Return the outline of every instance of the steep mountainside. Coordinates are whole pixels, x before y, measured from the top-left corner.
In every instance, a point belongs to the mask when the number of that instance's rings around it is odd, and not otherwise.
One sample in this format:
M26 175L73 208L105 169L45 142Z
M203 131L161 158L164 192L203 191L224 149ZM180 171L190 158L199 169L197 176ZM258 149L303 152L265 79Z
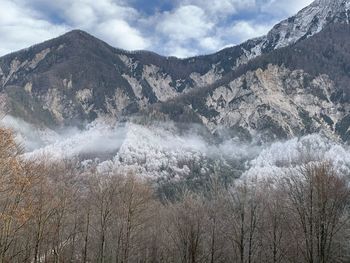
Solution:
M153 53L144 51L131 53L113 48L84 32L75 30L58 38L6 56L0 59L0 88L6 96L7 106L12 114L34 122L52 126L59 125L66 125L82 121L91 121L100 116L107 115L117 117L124 113L131 113L156 102L165 101L191 89L213 83L222 76L212 69L217 61L221 61L221 57L226 57L225 52L211 56L182 60L175 58L166 58Z
M349 0L317 0L295 16L288 19L275 26L266 36L248 41L241 45L226 49L211 55L196 57L182 60L172 57L163 57L151 52L142 51L138 52L128 52L111 47L105 43L81 31L76 30L57 38L21 51L0 58L0 88L2 92L2 105L5 104L10 114L20 117L34 123L51 127L85 123L104 116L116 118L140 111L155 103L164 102L193 90L213 84L234 71L241 65L262 54L267 54L276 49L287 46L306 39L319 32L330 24L338 23L349 24ZM325 36L330 42L333 36ZM335 76L329 74L330 80ZM310 65L316 67L320 65Z
M350 40L350 26L346 24L332 24L319 33L307 39L285 48L279 49L255 59L226 75L217 82L204 88L196 89L173 100L154 106L151 111L155 115L160 112L170 119L177 121L189 119L202 122L214 133L222 130L234 134L238 133L247 138L260 138L264 141L290 137L322 131L330 135L340 136L344 141L349 141L350 98L349 94L350 66L350 49L348 44Z

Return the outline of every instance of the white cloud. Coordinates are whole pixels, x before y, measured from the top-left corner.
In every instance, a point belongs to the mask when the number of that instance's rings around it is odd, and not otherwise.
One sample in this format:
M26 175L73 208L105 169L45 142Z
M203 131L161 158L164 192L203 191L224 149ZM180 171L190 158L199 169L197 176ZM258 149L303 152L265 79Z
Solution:
M68 20L74 27L79 25L82 28L88 28L94 25L98 22L97 19L98 19L95 13L95 10L90 6L86 4L82 4L77 2L72 2L72 4L65 12L66 17Z
M270 0L268 1L262 5L262 11L268 13L273 14L279 16L290 16L295 14L303 8L307 6L313 2L315 0L292 0L294 1L286 0Z
M214 24L206 18L205 12L200 8L191 4L186 6L182 6L170 13L168 12L164 13L161 18L162 20L157 26L157 30L164 35L175 41L183 41L191 39L197 39L207 35L209 31L213 28Z
M57 36L75 28L84 30L117 47L130 50L139 49L148 49L166 55L173 55L181 57L190 56L217 51L221 47L233 43L238 44L245 40L265 34L272 26L272 21L277 21L295 13L313 0L222 0L218 1L204 0L173 0L174 9L167 11L158 10L154 15L147 15L143 12L132 7L129 0L57 0L53 1L43 0L0 0L0 33L2 37L0 45L0 55L15 51Z
M253 21L237 21L227 30L226 34L228 34L232 36L237 40L240 42L256 37L264 35L271 29L271 25L257 24Z
M237 13L241 10L250 8L254 8L256 4L255 0L222 0L218 1L206 0L182 0L181 5L189 4L191 5L195 5L202 8L204 10L205 10L207 15L214 16L216 17L220 15L222 20L222 15L231 15Z
M94 31L97 36L114 46L126 49L137 50L145 49L149 46L149 42L141 36L140 32L135 29L130 27L128 23L122 20L115 19L113 20L109 20L105 22L100 23L96 28L95 26Z
M55 25L45 20L41 19L37 13L30 9L18 6L15 2L6 0L0 0L0 33L1 37L0 54L5 54L34 44L59 35L68 30L68 26Z
M85 24L90 24L91 19L94 25L110 20L117 19L128 21L135 19L139 16L137 11L131 7L123 6L116 1L108 0L77 0L73 1L61 0L60 1L65 3L60 6L65 15L67 22L76 26L81 26Z
M222 45L222 41L219 38L215 37L206 37L202 39L201 40L199 44L203 49L208 50L215 50L219 49Z
M220 46L220 40L212 36L214 33L215 27L215 23L210 20L203 9L194 5L183 5L185 6L180 6L171 12L165 12L157 16L156 34L158 38L159 45L167 55L169 55L183 58L196 55L202 50L213 50Z
M146 38L142 36L141 32L130 24L138 19L138 13L135 9L119 4L115 1L109 0L77 0L73 1L67 0L48 1L40 0L27 1L21 0L0 0L0 32L2 39L0 46L0 55L15 51L57 36L74 28L78 28L84 30L101 38L110 44L125 49L145 49L149 46L149 42ZM60 18L63 22L59 24L52 23L44 11ZM43 10L37 8L42 6Z

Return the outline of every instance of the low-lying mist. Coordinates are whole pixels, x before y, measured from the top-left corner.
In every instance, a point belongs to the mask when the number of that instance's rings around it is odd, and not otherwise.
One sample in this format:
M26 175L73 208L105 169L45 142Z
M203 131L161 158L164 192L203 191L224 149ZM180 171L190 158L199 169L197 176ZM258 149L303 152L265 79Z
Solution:
M54 159L68 158L86 154L97 154L115 152L119 149L126 135L125 127L121 126L112 126L102 122L95 122L88 125L83 129L80 129L76 127L67 127L58 131L47 129L38 128L20 119L10 116L6 116L1 122L2 125L13 130L19 143L24 147L24 155L27 157L39 155L46 155Z
M99 120L88 125L83 129L72 127L61 129L59 132L47 129L40 129L22 120L7 115L2 121L1 124L14 130L18 140L25 149L24 158L34 158L44 155L50 158L59 159L79 158L84 165L97 165L99 169L117 169L123 171L131 170L145 177L156 178L162 177L179 179L195 173L199 175L213 173L215 166L224 166L230 170L238 170L245 177L264 177L296 167L302 163L320 160L330 160L341 173L350 172L350 152L348 147L333 141L319 134L315 134L264 145L258 145L252 142L243 142L236 138L224 140L217 144L197 127L188 129L180 132L173 123L162 123L146 126L133 123L113 124Z

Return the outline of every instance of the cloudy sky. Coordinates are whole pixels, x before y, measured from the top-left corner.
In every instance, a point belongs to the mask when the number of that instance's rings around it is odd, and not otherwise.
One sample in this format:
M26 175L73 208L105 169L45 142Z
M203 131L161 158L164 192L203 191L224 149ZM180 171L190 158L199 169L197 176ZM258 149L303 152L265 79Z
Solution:
M136 50L145 49L154 51L163 55L171 55L181 57L210 53L230 45L238 44L245 40L265 34L275 23L292 15L313 1L310 0L172 0L0 0L0 55L15 51L57 36L73 29L82 29L100 38L113 46L129 50Z

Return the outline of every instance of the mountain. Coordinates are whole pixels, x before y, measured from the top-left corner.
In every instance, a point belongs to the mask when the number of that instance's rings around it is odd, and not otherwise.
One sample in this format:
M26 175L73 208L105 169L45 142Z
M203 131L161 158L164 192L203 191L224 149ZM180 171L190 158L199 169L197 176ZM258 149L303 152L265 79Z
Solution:
M230 130L234 134L241 133L245 137L256 138L260 137L264 141L270 141L319 132L321 131L331 135L339 136L345 141L349 141L350 97L348 84L350 79L350 50L347 44L350 40L350 27L346 24L334 24L328 26L321 32L307 39L290 46L276 50L252 60L248 63L239 67L215 83L204 88L194 90L172 100L153 107L152 111L158 111L167 114L171 120L179 120L181 115L172 112L183 113L182 119L186 119L186 116L194 115L213 132L218 131L223 127Z
M84 165L91 165L96 157L107 166L132 167L150 177L177 178L183 176L211 174L217 165L230 171L235 170L235 176L239 176L246 167L246 162L259 154L262 146L273 142L318 133L332 140L344 143L350 141L350 45L350 28L349 21L350 0L317 0L294 16L279 23L265 36L250 40L240 45L224 49L214 54L183 59L162 56L148 51L130 52L112 47L100 40L80 30L74 30L62 36L0 58L0 107L12 117L26 121L15 127L32 140L34 153L53 152L61 153L67 157L78 156L83 160L91 160ZM31 134L36 128L39 133ZM245 149L246 154L238 149Z
M348 13L349 1L338 1L316 1L293 17L286 20L275 26L266 36L245 42L241 45L225 49L212 55L202 56L182 60L172 57L163 57L151 52L128 52L114 48L82 31L76 30L57 38L21 51L0 58L0 89L6 96L5 100L11 113L32 122L52 127L92 121L100 116L108 115L115 117L136 112L154 103L167 101L196 88L203 87L212 84L241 65L260 55L310 37L329 24L338 23L349 24Z

